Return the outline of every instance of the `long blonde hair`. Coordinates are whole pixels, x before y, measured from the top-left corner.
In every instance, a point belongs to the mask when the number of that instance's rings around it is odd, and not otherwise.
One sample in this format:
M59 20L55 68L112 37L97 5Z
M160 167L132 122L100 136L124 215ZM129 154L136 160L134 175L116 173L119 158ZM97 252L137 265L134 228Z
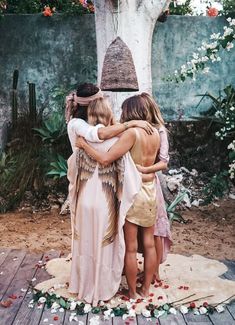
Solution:
M148 108L149 112L151 116L151 123L156 126L158 127L165 126L165 123L160 111L160 109L159 107L151 95L147 93L144 92L140 95L145 102Z
M114 118L112 110L110 105L107 99L105 98L100 98L95 100L94 100L89 104L88 109L88 123L92 125L103 124L104 126L113 125L114 123Z

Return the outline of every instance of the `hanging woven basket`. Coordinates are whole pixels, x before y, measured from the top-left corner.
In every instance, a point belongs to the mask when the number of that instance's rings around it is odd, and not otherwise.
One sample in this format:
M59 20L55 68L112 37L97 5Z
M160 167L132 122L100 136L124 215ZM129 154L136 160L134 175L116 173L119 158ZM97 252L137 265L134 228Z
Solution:
M104 60L101 81L101 88L102 90L118 92L123 92L138 91L139 89L135 68L131 52L125 43L121 39L120 37L117 37L110 45L107 50Z

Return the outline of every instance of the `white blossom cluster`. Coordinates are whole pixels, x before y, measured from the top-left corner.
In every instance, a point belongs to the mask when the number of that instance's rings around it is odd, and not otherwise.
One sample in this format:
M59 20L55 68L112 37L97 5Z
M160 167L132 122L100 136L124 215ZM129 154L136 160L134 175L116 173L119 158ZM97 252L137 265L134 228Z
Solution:
M222 140L232 132L234 132L235 128L235 107L233 106L227 107L222 105L220 109L216 111L215 116L218 119L223 122L224 126L218 131L214 134L221 140Z
M170 77L166 79L169 80L179 82L183 82L186 78L191 77L195 82L196 78L196 74L200 71L205 74L209 72L210 68L206 66L207 61L212 63L221 61L221 57L217 54L222 47L229 51L234 47L233 42L235 38L235 19L228 18L227 20L230 26L224 26L224 30L223 34L219 33L213 33L210 37L210 42L202 42L202 46L198 48L198 52L193 53L192 59L185 64L181 66L180 70L175 70L174 77Z
M199 15L206 15L207 13L208 8L212 7L213 8L218 9L216 10L221 11L223 10L223 6L221 2L217 1L199 0L191 0L189 3L189 7L192 15L198 16ZM177 6L181 6L186 5L187 0L174 0L173 2L175 7Z
M195 16L202 15L206 16L208 8L212 7L213 8L218 9L216 10L221 11L223 10L223 6L220 2L216 1L198 0L191 0L189 6L192 12L192 15L197 15Z
M235 179L235 159L233 159L231 163L229 165L229 172L228 170L230 177L229 175L230 179ZM227 148L233 152L234 154L235 152L235 140L233 140L228 146Z

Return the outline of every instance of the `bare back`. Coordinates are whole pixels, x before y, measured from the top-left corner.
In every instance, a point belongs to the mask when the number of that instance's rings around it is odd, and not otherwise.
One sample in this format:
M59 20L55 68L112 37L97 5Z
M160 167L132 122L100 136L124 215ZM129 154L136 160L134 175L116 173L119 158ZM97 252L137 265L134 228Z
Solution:
M146 167L153 165L155 163L156 159L160 146L160 138L159 134L157 130L151 135L149 135L143 130L139 128L135 128L136 136L136 140L133 146L130 151L132 158L135 163L140 165ZM144 181L148 181L153 178L153 174L148 174L150 175L146 175Z

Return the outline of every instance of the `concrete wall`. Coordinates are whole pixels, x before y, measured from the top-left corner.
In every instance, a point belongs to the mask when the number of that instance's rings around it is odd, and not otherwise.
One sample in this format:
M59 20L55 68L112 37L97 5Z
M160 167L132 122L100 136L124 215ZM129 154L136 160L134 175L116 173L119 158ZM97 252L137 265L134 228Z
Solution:
M234 48L228 52L224 50L221 53L221 62L210 64L211 72L207 74L199 74L195 82L190 79L180 84L164 82L163 78L172 73L192 58L192 54L197 51L197 48L201 46L202 41L209 41L211 33L223 32L223 26L227 23L224 17L211 18L207 17L174 16L170 16L165 23L157 23L153 36L152 63L153 93L159 103L164 116L168 120L177 120L179 119L188 120L193 116L198 116L200 111L207 109L209 104L205 99L197 109L200 99L197 95L206 93L208 91L217 96L219 91L229 84L235 85L235 50Z
M37 107L47 106L51 90L55 87L61 86L67 88L79 82L84 82L88 80L92 82L96 82L97 67L95 27L94 15L74 16L70 16L56 15L50 18L39 15L6 15L0 22L0 147L5 138L5 132L1 135L4 121L9 119L11 114L10 106L10 90L12 86L12 77L14 69L19 69L19 79L18 86L21 109L27 107L28 95L28 88L27 81L36 83L37 101Z
M74 16L55 15L50 18L39 15L8 15L0 20L0 147L5 138L1 133L4 124L6 130L6 122L10 117L10 90L12 86L12 76L14 69L19 69L19 82L18 86L21 108L27 107L28 92L27 87L27 81L36 83L38 107L48 105L48 98L53 87L60 86L67 88L76 83L86 81L95 82L97 67L94 15ZM212 32L222 31L226 22L224 18L191 17L181 16L170 16L165 24L157 23L153 37L152 61L153 79L153 92L161 107L164 116L168 121L180 119L186 120L195 115L199 115L199 109L203 110L208 107L208 102L196 109L199 99L196 95L210 91L216 94L226 85L235 83L235 53L234 49L221 55L222 61L213 65L212 71L207 75L200 76L196 82L188 81L178 85L166 83L162 78L173 72L189 59L192 53L197 50L203 40L208 40Z

